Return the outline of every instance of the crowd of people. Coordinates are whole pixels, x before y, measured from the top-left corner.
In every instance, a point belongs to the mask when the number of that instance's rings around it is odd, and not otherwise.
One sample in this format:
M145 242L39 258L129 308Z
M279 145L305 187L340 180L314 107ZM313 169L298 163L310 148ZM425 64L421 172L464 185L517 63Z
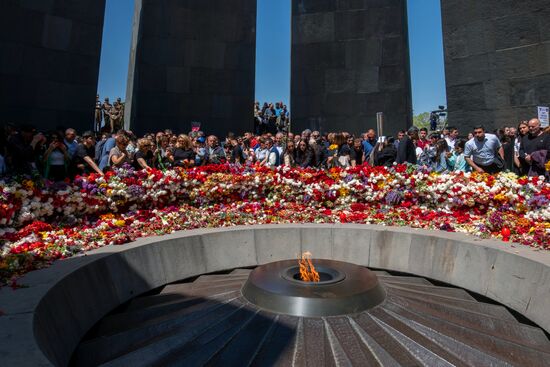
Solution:
M378 137L373 128L358 137L345 132L323 133L306 130L297 135L276 124L277 132L265 131L260 134L247 132L240 136L230 133L222 140L213 135L207 136L201 131L193 131L187 134L176 134L169 129L138 138L132 132L120 129L114 133L88 131L78 135L74 128L42 134L30 126L17 127L7 125L0 158L0 173L21 174L38 174L51 181L63 181L79 175L91 173L103 174L114 167L119 167L128 164L139 170L155 168L163 170L173 167L190 167L212 164L262 165L272 167L282 166L327 169L334 167L351 167L367 163L380 166L407 163L426 166L437 172L458 171L468 172L473 171L492 174L506 170L513 171L519 175L548 176L548 162L550 158L550 129L543 130L538 119L521 122L517 127L508 127L489 134L481 125L466 133L467 139L461 137L461 132L456 128L450 127L438 132L429 133L427 129L412 127L407 131L399 131L396 136ZM276 121L285 119L284 105L278 103L279 110Z
M255 135L262 135L268 133L273 135L277 133L288 133L290 130L290 115L287 107L283 102L269 103L264 103L262 107L259 102L255 102L254 107L254 131Z
M100 100L100 96L96 94L96 99L94 119L94 132L105 132L112 133L122 129L124 120L124 103L119 96L113 104L110 103L110 100L107 96L102 103Z

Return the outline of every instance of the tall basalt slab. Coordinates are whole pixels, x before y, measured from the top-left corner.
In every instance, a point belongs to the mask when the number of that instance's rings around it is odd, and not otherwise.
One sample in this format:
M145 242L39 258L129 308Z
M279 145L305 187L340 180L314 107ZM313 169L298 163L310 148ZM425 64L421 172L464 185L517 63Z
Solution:
M376 127L376 112L384 112L386 117L385 132L393 132L408 127L411 123L411 97L406 0L377 1L307 0L292 0L292 94L293 130L298 131L306 128L327 131L346 131L357 133Z
M550 29L548 20L550 16L550 0L540 0L517 1L509 0L441 0L443 25L447 94L449 114L449 124L460 127L465 132L477 125L484 125L490 130L506 126L515 125L522 120L527 120L537 116L537 105L550 105Z
M256 13L256 0L238 0L234 1L218 0L199 1L183 0L137 0L136 5L127 97L128 102L126 126L140 134L163 128L171 128L179 132L190 131L192 122L201 122L203 131L221 136L230 131L238 133L252 130L253 124L252 110L254 99L255 75Z
M1 0L0 5L0 107L3 123L32 124L43 131L62 127L76 127L80 132L92 129L98 78L105 7L105 0Z

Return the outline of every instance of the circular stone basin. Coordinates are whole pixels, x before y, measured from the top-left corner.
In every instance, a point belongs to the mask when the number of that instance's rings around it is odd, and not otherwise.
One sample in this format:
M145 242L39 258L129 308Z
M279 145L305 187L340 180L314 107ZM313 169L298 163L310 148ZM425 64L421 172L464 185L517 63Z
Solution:
M383 302L386 296L385 291L378 281L377 275L365 267L338 261L316 259L312 261L321 278L320 282L304 282L300 278L297 260L288 260L276 262L260 266L252 271L242 289L243 296L251 303L259 307L273 312L297 316L312 317L333 316L357 313L374 308Z

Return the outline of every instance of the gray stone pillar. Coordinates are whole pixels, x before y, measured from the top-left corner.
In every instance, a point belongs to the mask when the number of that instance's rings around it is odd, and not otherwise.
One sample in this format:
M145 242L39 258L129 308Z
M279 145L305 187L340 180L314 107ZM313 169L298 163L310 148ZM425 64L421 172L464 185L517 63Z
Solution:
M256 0L211 0L195 1L141 0L136 4L134 32L129 74L128 110L130 114L128 122L131 128L139 134L160 129L171 128L179 132L189 132L193 121L201 122L204 131L222 136L229 131L240 133L253 130L253 110L255 79Z
M517 125L519 121L537 116L537 105L548 105L550 101L550 0L540 0L519 1L511 0L441 0L442 11L445 53L446 78L449 115L449 124L459 127L464 135L476 125L484 125L489 129L512 125Z
M0 5L0 114L2 122L10 122L18 124L32 124L41 130L53 129L58 126L75 127L80 131L93 129L93 123L99 68L105 6L105 0L1 0Z
M325 0L292 0L292 106L293 130L297 132L306 128L328 131L347 131L355 133L363 132L370 128L376 128L376 112L384 112L386 119L386 131L390 134L411 125L411 101L406 0L377 1Z

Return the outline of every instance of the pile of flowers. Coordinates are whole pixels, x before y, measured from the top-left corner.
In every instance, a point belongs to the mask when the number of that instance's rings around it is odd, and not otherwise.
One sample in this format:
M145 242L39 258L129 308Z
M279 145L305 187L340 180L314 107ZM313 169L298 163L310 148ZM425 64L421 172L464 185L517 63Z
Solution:
M70 184L45 184L26 179L0 182L0 284L9 284L26 272L46 266L54 261L109 244L124 244L141 237L166 234L187 229L273 223L366 223L462 232L486 238L494 237L544 249L550 249L550 185L541 178L520 178L508 172L494 176L462 173L437 174L422 167L399 165L390 168L364 166L324 171L283 167L273 170L264 167L244 168L226 165L187 169L136 171L128 167L101 176L93 174L78 178Z

